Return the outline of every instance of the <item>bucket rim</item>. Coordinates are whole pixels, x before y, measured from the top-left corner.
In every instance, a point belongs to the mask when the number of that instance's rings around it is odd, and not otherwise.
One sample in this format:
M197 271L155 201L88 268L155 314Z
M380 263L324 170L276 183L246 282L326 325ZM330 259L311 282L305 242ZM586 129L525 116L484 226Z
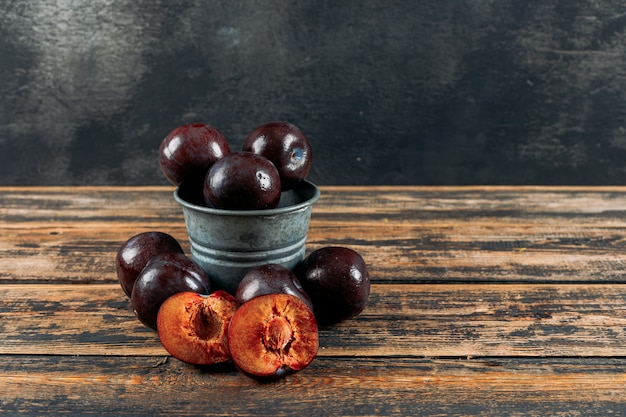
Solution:
M185 208L197 212L214 215L225 216L256 217L254 216L274 216L294 212L313 205L320 197L321 193L319 187L308 180L304 180L297 188L298 192L304 193L308 192L312 193L311 197L301 202L296 204L269 209L251 210L230 210L207 207L192 203L182 198L179 192L180 186L174 190L173 195L175 201Z

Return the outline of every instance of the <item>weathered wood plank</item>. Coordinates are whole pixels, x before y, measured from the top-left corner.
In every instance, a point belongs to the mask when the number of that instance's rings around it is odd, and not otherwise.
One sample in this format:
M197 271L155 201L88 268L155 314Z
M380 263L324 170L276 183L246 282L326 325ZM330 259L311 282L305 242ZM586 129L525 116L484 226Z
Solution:
M601 214L609 219L622 216L626 210L626 187L432 187L424 186L402 187L327 187L321 187L322 197L315 206L318 216L323 217L328 214L344 217L365 216L372 219L407 220L441 218L444 213L451 218L471 218L512 217L524 222L528 218L548 216L571 218L581 218ZM181 210L172 198L172 188L168 187L0 187L0 209L4 214L3 221L36 221L40 219L72 220L101 219L107 220L127 218L140 220L163 219L166 214L179 219ZM74 217L79 211L82 215Z
M40 221L55 223L68 223L72 224L88 221L108 222L123 219L131 219L136 222L144 222L157 221L162 223L167 221L182 219L182 214L172 197L172 189L167 187L0 187L0 212L2 212L1 223L36 223Z
M340 245L352 247L361 253L368 263L373 280L377 282L436 282L440 281L481 282L507 281L512 282L623 282L626 262L625 237L615 230L571 228L541 233L501 225L497 232L493 231L494 224L479 230L480 226L458 224L445 229L435 227L413 228L407 233L392 228L365 232L361 226L333 224L313 222L309 236L308 250L329 245ZM146 225L106 223L76 226L29 228L5 230L0 240L0 282L36 282L109 283L116 282L114 263L116 251L127 238L142 231L157 230L169 233L178 239L189 254L189 247L183 223L176 225Z
M182 213L167 187L0 187L0 412L10 415L75 414L154 415L289 415L620 415L625 414L626 374L626 282L622 274L626 263L626 187L325 187L312 215L308 249L334 244L355 247L367 260L374 283L369 306L358 318L320 330L320 354L307 370L273 384L260 384L236 372L230 364L214 370L189 366L167 356L155 333L139 324L116 281L113 262L116 250L130 235L147 230L161 230L176 236L188 252Z
M153 225L123 224L111 222L69 225L42 224L36 227L13 228L3 231L4 235L0 239L0 283L26 282L89 283L117 283L115 268L115 257L118 249L128 238L140 232L157 230L169 233L179 241L188 254L190 253L184 225L182 219L178 225L161 224Z
M489 284L391 285L373 285L369 306L358 318L320 330L320 356L367 357L443 357L520 356L528 357L599 356L626 356L626 284L568 285L528 284ZM0 354L129 355L166 355L155 333L141 325L135 318L127 300L117 285L31 285L3 285L0 309Z
M327 245L353 246L369 263L373 281L380 282L624 282L623 272L626 260L626 188L616 187L594 188L565 187L533 188L481 187L443 187L339 188L325 187L319 204L315 205L309 235L308 250ZM171 197L171 189L166 187L126 188L122 187L50 188L3 188L0 193L0 282L33 282L112 283L116 281L113 262L117 248L129 237L142 231L160 230L173 234L188 252L188 244L181 211Z
M623 415L626 411L623 399L626 392L626 373L623 359L589 359L519 360L489 358L480 360L448 359L407 359L403 358L365 359L317 358L307 369L274 383L260 384L236 372L231 365L216 369L192 367L173 359L158 357L47 356L41 357L15 355L4 357L0 367L0 412L9 415L42 415L51 412L61 415L124 415L135 416L161 414L178 415L234 416L259 415L269 416L290 415L414 416L423 415L478 416L524 415L529 416L562 415Z

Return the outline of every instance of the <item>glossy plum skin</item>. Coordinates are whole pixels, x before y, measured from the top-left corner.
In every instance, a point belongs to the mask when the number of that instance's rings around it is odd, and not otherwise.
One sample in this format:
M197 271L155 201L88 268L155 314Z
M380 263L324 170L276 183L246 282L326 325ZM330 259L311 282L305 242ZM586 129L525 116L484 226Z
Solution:
M310 297L306 294L299 281L293 272L284 266L277 264L266 264L251 269L241 280L236 290L235 297L241 305L251 299L262 295L280 293L290 294L299 297L312 311L313 307Z
M234 313L238 307L236 299L228 293L219 290L209 295L203 295L193 292L181 292L173 295L163 302L157 316L157 328L160 341L167 351L179 360L196 365L209 365L229 361L231 357L227 340L228 327Z
M223 134L215 128L204 123L195 123L181 126L173 130L164 138L159 147L159 161L161 170L168 181L177 186L185 180L201 181L208 170L217 160L230 153L230 148Z
M258 210L275 208L279 203L281 191L280 177L274 165L267 158L248 152L233 152L217 161L209 170L204 181L203 194L206 206L229 210Z
M274 163L280 175L283 191L292 189L307 177L312 165L312 151L309 141L298 127L288 122L275 121L258 126L246 138L242 147L242 151L247 151L262 155Z
M233 362L245 374L256 379L265 380L277 379L301 370L310 364L317 354L319 346L318 327L313 313L300 298L289 294L268 294L253 298L239 307L231 319L228 331L228 343Z
M211 288L209 279L201 267L191 259L183 254L175 253L165 253L156 256L149 261L136 280L131 295L131 302L136 316L145 325L155 330L157 329L157 316L160 306L166 299L179 292L189 291L201 294L210 294Z
M370 277L365 263L360 254L350 248L330 246L315 250L296 266L294 271L305 291L310 297L313 303L315 315L320 325L331 325L354 317L361 313L367 304L370 292Z
M183 253L183 249L177 240L170 235L162 232L154 231L138 233L126 241L118 250L116 257L116 269L117 275L120 285L127 296L131 296L133 286L139 274L150 260L155 256L162 253Z

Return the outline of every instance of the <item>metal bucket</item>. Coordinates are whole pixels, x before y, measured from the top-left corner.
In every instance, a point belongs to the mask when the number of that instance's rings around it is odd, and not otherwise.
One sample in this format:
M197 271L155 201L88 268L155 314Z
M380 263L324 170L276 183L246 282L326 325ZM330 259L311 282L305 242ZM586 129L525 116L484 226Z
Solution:
M187 231L191 247L191 256L206 272L211 280L213 290L222 289L233 294L244 275L253 267L269 263L278 263L292 270L304 257L312 206L319 198L320 192L316 184L305 181L295 189L283 192L277 208L265 210L224 210L203 206L200 189L182 183L174 193L174 198L182 207Z

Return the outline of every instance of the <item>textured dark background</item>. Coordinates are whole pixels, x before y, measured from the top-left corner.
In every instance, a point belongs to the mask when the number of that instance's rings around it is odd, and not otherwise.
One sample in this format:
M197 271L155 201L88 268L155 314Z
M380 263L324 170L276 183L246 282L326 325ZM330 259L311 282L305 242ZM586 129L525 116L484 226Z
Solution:
M622 0L484 0L324 1L302 0L145 1L1 0L0 9L0 184L167 184L158 168L157 149L162 138L176 126L193 121L209 122L224 132L234 149L240 146L248 131L269 120L288 120L300 126L312 143L315 162L309 179L320 184L626 184L626 3Z

